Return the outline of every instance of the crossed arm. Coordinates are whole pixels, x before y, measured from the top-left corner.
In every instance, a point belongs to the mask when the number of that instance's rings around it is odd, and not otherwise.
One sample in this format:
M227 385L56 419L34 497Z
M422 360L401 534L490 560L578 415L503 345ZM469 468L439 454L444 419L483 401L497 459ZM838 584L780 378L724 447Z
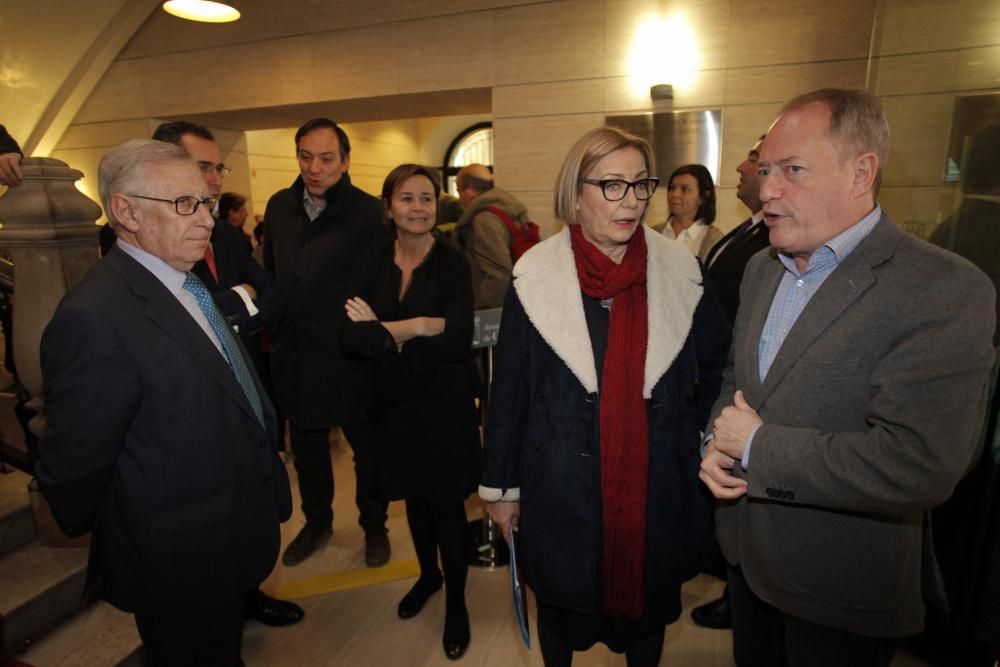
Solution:
M445 317L436 317L421 316L402 320L389 322L381 321L380 323L391 335L398 348L402 347L406 342L415 338L435 336L444 332L445 328ZM359 297L351 297L345 304L345 310L348 318L353 322L379 321L375 313L367 303Z

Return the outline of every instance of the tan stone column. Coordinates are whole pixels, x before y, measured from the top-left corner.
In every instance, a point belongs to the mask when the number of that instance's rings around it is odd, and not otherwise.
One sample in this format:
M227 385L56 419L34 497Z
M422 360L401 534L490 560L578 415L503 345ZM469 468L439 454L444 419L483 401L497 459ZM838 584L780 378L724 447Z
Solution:
M84 174L59 160L48 158L25 158L22 162L24 181L21 186L9 189L0 199L0 252L5 252L14 264L13 346L15 362L20 382L32 396L26 407L42 412L42 380L39 355L40 338L56 307L69 286L78 280L98 257L99 228L95 223L101 215L101 207L75 188L75 182ZM31 421L30 430L40 437L44 428L43 420L37 417Z

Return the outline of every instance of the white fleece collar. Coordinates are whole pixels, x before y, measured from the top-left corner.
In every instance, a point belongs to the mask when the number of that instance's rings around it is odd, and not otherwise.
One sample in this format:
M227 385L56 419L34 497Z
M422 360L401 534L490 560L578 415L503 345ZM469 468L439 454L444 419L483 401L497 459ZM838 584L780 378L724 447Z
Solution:
M564 228L561 232L538 244L522 256L513 269L514 287L531 323L589 393L598 392L598 377L583 308L583 301L571 245L569 228ZM654 386L669 368L682 348L691 328L694 312L703 292L701 272L696 258L681 244L667 239L644 224L642 228L648 248L647 271L648 323L648 343L645 362L643 396L649 399Z

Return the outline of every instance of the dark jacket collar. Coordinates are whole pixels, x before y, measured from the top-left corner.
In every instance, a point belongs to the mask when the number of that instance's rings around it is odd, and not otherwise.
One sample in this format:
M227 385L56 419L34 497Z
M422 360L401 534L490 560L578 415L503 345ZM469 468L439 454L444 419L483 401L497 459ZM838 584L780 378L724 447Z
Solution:
M336 184L327 189L324 194L324 198L326 202L326 207L320 215L322 217L329 213L336 213L346 206L350 198L351 193L353 189L349 173L345 172ZM295 194L296 202L299 207L304 209L302 202L306 192L304 182L300 174L295 180L290 189Z

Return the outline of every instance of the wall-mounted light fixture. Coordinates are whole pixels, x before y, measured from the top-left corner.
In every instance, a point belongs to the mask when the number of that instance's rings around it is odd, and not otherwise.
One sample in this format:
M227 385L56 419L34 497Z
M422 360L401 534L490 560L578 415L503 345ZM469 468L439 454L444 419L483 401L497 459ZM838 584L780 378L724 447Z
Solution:
M163 3L162 8L168 13L183 19L201 22L216 23L223 23L236 21L241 17L240 12L230 4L208 0L169 0Z
M681 10L676 10L666 16L655 14L643 17L636 26L627 61L627 73L632 94L637 98L648 94L655 101L672 100L675 91L683 96L696 80L701 58L700 50L692 24Z
M673 86L670 84L655 84L650 87L650 96L653 101L672 101L674 96Z

